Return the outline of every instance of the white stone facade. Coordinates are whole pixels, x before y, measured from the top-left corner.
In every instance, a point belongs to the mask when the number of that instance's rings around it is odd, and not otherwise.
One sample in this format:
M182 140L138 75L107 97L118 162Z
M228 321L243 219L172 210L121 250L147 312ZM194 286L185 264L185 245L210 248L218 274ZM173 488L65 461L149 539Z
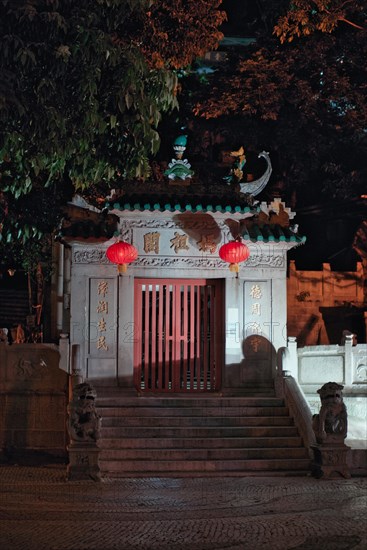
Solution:
M246 262L242 263L237 277L219 257L218 251L221 245L233 239L226 221L230 217L232 223L243 219L245 215L217 212L163 212L147 211L113 211L121 217L120 228L121 238L135 246L139 253L138 259L129 266L126 274L119 276L115 265L111 264L104 253L114 240L102 244L92 245L73 243L72 249L70 342L73 368L79 368L87 379L108 379L125 386L132 385L134 357L134 282L135 278L154 279L219 279L223 281L225 310L224 329L224 371L228 365L243 362L243 341L249 335L258 334L267 339L275 350L287 343L286 323L286 252L298 243L292 242L249 242L250 256ZM106 302L104 311L100 302Z

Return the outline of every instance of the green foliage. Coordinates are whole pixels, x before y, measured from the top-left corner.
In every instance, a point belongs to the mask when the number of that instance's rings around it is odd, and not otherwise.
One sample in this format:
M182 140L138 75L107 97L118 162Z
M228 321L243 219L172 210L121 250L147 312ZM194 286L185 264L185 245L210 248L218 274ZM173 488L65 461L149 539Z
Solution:
M2 191L11 191L16 198L28 191L35 178L41 179L44 186L67 175L78 189L102 180L109 181L120 171L131 177L142 174L147 155L156 151L158 142L156 129L162 111L171 109L177 105L174 93L177 78L167 69L155 70L150 68L136 40L129 30L134 24L138 30L147 2L67 1L45 1L33 2L1 3L0 19L2 43L1 69L6 78L2 83L1 118L3 134L0 144L0 160L5 178Z
M0 189L1 195L0 234L3 244L20 240L23 244L31 238L35 239L55 228L60 218L60 204L71 196L70 189L82 191L95 184L105 184L106 188L118 178L143 178L149 174L149 158L158 151L160 142L158 127L162 114L177 107L177 77L174 70L179 64L188 62L208 47L214 47L220 37L217 26L224 17L216 8L220 1L209 3L205 0L195 0L195 13L202 12L201 26L207 24L206 31L197 27L183 1L113 0L0 0ZM42 211L37 207L39 195L44 197ZM179 37L169 48L172 36Z
M367 71L365 61L367 57L367 29L362 28L366 18L365 3L361 0L336 1L315 0L279 1L262 4L261 17L262 23L257 26L258 42L245 51L230 53L229 62L222 72L213 76L210 88L196 94L192 109L197 116L225 121L234 120L243 127L244 137L249 144L270 150L278 166L278 177L284 180L289 197L296 187L298 196L309 202L321 199L320 195L342 198L356 196L363 191L367 174L365 160L367 153L367 110L366 93Z
M330 33L334 31L341 22L363 31L363 27L355 21L364 20L365 16L362 2L351 0L293 0L290 5L286 14L280 17L278 23L274 28L274 33L279 39L281 43L287 42L292 42L294 38L299 38L303 36L308 36L318 31L325 33Z

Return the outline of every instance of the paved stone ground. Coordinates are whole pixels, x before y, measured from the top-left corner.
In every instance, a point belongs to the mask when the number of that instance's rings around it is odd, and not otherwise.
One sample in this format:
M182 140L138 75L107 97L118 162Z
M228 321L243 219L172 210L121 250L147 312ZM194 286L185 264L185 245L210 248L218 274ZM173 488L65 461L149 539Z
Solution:
M0 466L0 550L264 550L350 550L367 550L367 478L354 478L347 480L318 480L308 477L266 477L171 479L104 479L100 484L91 481L65 482L65 469L59 465L44 467L16 466Z

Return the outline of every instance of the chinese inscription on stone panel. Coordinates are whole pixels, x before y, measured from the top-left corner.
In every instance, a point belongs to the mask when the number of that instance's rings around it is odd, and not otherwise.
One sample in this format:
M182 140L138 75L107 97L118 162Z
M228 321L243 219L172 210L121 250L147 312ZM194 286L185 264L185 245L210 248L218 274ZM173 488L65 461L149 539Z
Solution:
M202 235L201 240L196 243L199 245L199 250L203 252L208 252L212 254L216 251L217 245L214 240L214 235Z
M108 346L106 342L106 337L101 333L106 331L106 323L103 316L98 319L98 327L97 346L97 350L108 351ZM109 290L107 281L100 281L97 288L98 296L105 298ZM97 313L103 313L108 315L108 302L106 299L98 300L96 309Z
M104 298L108 292L108 282L106 281L100 281L98 284L98 295L103 297Z
M103 313L108 314L108 302L105 300L99 300L97 306L97 313Z
M272 337L271 299L270 290L270 285L268 281L246 281L244 290L245 302L245 331L246 337L252 337L250 342L253 352L261 351L262 347L261 343L258 345L254 339L256 335L271 341Z
M102 335L98 336L97 344L97 348L98 350L102 350L107 351L108 349L108 347L106 341L106 337Z
M98 328L99 332L105 332L106 330L106 322L104 318L103 317L98 320Z
M247 329L247 332L250 332L250 334L261 334L261 325L258 323L254 322L249 325Z
M158 232L150 232L152 233L148 233L144 234L144 250L146 253L151 252L155 252L157 255L159 252L159 247L160 233Z
M261 304L256 302L251 305L251 314L254 315L261 315Z
M262 333L261 326L258 321L253 321L253 316L261 317L261 304L259 301L251 302L250 307L251 321L247 329L248 333L254 335L258 335ZM258 284L253 284L250 289L250 295L253 300L260 300L263 296L262 287ZM259 343L258 338L251 338L251 347L254 353L257 353L259 348Z
M189 247L187 242L188 236L183 234L180 234L177 232L174 233L174 238L169 240L173 244L171 244L170 248L173 248L175 253L177 254L180 250L189 250Z
M251 297L255 299L260 299L262 296L262 292L261 287L257 284L253 285L252 286L250 292Z
M257 353L259 350L259 346L260 348L261 341L260 337L256 336L255 336L250 339L250 345L254 353Z

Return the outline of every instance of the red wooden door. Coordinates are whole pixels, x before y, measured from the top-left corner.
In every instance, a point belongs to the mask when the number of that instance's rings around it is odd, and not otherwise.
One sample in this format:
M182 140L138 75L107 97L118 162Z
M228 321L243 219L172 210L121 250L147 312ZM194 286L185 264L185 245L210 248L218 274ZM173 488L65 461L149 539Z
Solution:
M135 386L139 391L156 392L201 392L214 391L220 389L224 338L223 329L224 325L222 291L221 281L216 280L146 279L135 279L135 314L134 318L135 330L134 365Z

